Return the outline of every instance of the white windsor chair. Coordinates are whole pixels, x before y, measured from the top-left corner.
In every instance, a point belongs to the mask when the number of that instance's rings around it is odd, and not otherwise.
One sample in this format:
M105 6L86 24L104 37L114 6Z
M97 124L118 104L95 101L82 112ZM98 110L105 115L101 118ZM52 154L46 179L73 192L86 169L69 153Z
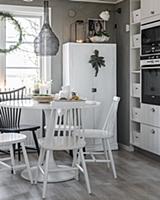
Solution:
M104 151L102 152L94 152L96 151L91 152L87 151L83 153L91 156L91 159L85 159L86 162L102 162L107 163L108 167L110 167L110 162L111 164L112 169L114 177L115 178L117 178L116 169L115 171L115 166L113 158L112 151L110 145L110 139L114 137L114 127L116 123L118 106L120 99L120 97L115 96L114 95L112 104L108 113L104 124L102 129L85 129L82 133L81 131L81 136L85 137L87 139L100 139L102 140L103 148ZM105 159L99 159L95 157L95 155L103 154L105 155ZM76 133L77 136L80 133Z
M49 166L49 160L50 154L55 151L64 150L68 151L69 150L73 150L74 154L73 159L74 161L70 170L75 170L75 179L78 179L78 175L79 169L84 175L87 187L88 193L91 193L90 185L85 161L83 151L85 144L84 138L79 135L75 135L74 133L75 131L80 133L82 129L81 120L80 116L82 111L84 107L83 106L84 102L54 102L52 105L51 113L50 115L50 119L46 128L46 137L39 139L40 150L40 154L38 164L35 183L37 183L38 175L39 172L42 172L43 176L43 187L42 198L46 198L46 189L48 180ZM60 170L64 170L65 169L56 168L52 169L52 173L55 169L55 172ZM77 157L77 153L78 151L78 155Z

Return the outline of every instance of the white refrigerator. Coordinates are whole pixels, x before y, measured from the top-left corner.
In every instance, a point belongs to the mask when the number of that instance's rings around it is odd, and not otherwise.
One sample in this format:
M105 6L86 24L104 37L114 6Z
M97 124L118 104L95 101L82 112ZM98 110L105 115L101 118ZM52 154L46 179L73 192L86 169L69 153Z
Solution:
M116 95L116 44L102 43L104 44L94 43L65 43L63 46L63 85L70 85L71 89L77 92L81 98L85 98L89 100L93 100L100 101L101 105L93 109L88 110L84 116L84 128L102 128L104 122L108 111L112 102L113 95ZM96 78L95 75L95 71L92 66L89 62L91 55L94 55L94 50L98 50L100 56L104 57L105 63L105 67L102 66L99 70ZM101 150L102 146L100 140L94 140L86 142L88 149ZM112 139L111 143L112 149L118 149L117 140L117 129L115 125L115 135L114 139Z

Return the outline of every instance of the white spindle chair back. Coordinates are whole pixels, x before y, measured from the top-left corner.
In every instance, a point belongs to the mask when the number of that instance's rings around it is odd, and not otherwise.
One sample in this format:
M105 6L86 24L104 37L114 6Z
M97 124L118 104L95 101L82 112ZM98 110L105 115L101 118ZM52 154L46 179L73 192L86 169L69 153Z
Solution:
M54 102L51 112L49 121L47 126L45 142L45 146L52 146L52 143L53 139L57 141L57 143L61 144L62 145L64 144L68 146L68 147L76 145L78 141L81 138L77 135L73 134L73 131L80 131L81 127L81 106L82 104L70 102Z
M120 99L120 97L114 96L113 99L113 101L109 111L106 118L103 128L103 130L106 130L107 137L113 137L114 133L114 127L116 123L116 119L117 115L118 106Z

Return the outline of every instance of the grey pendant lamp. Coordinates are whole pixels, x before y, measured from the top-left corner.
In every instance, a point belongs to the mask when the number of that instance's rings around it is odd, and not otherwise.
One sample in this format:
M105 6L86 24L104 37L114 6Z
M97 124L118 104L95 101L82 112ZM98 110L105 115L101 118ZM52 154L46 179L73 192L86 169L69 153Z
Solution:
M57 54L59 47L59 41L57 37L52 30L49 23L49 2L46 0L44 0L44 22L42 26L41 30L38 36L35 38L34 43L34 52L35 52L37 56L53 56Z

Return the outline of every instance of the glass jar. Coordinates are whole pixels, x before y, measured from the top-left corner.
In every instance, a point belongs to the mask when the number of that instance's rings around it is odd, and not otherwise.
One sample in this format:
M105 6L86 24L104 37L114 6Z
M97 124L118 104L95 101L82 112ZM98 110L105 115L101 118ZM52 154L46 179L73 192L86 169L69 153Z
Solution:
M71 36L71 41L74 42L81 43L85 42L86 38L86 30L85 32L86 28L85 23L83 20L78 20L72 24L71 25L71 34L70 32Z
M76 42L83 43L81 42L85 42L85 24L83 20L77 20L75 24L75 36Z

